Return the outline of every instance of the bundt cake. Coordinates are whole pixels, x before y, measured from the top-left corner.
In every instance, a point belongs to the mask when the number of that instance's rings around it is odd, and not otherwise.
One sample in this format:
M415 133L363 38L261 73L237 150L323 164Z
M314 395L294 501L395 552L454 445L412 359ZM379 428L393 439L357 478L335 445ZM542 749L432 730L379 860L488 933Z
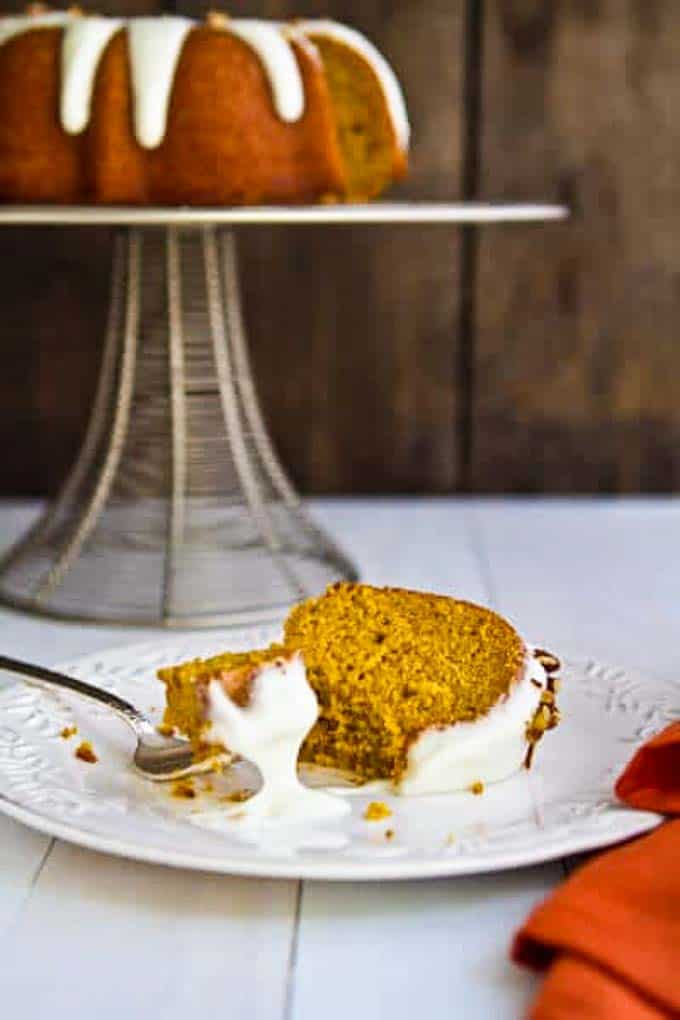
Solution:
M406 173L409 127L402 91L391 68L372 44L357 31L327 20L280 23L210 14L202 24L180 16L113 18L37 8L25 15L0 18L0 201L19 203L218 205L363 200L372 198Z
M252 683L265 664L299 653L306 668L306 677L319 703L318 717L302 745L299 761L340 770L361 781L388 778L404 793L440 792L500 780L530 762L535 742L557 722L554 674L560 663L548 653L527 648L513 627L495 612L462 600L418 592L338 582L319 597L304 602L292 609L284 625L284 643L250 653L230 653L161 670L158 677L166 684L165 724L191 738L199 755L215 749L210 710L210 686L215 680L226 694L246 708Z

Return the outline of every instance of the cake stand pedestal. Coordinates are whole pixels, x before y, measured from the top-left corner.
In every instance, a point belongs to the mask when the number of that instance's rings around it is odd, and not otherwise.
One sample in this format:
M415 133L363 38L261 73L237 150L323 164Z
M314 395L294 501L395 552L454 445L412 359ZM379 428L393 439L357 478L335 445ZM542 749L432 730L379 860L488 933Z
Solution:
M250 366L239 292L235 229L239 224L468 223L543 220L565 216L563 207L375 203L367 206L223 209L162 209L6 207L0 210L0 225L117 225L108 320L100 378L87 432L78 458L57 499L0 564L0 602L56 617L112 623L188 627L229 624L275 617L295 601L318 592L334 580L356 578L355 568L306 512L274 450L257 396Z

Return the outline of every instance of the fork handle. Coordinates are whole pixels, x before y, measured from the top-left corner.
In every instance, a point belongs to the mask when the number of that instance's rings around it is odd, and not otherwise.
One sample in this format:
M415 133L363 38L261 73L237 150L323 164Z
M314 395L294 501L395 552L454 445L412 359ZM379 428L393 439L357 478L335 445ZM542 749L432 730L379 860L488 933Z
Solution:
M154 730L150 721L130 703L110 692L64 674L46 668L42 666L0 655L0 669L21 675L38 684L70 691L111 709L128 723L138 735Z

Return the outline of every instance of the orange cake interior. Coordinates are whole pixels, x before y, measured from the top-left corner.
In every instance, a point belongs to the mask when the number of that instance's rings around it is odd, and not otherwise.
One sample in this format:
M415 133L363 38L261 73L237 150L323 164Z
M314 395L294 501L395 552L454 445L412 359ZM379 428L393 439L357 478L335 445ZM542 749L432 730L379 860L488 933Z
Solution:
M407 169L406 153L395 144L394 130L381 91L377 89L374 72L363 56L337 40L312 33L310 37L318 49L322 59L333 111L345 176L345 194L348 199L358 201L372 198L380 194L393 181L403 177Z

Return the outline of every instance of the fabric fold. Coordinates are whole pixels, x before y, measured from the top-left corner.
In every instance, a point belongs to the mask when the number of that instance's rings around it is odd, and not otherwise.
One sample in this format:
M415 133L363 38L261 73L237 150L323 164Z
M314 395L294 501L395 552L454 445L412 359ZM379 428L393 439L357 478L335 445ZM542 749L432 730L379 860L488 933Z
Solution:
M560 1020L573 1017L606 1020L655 1020L659 1017L680 1016L680 820L667 822L650 834L593 859L577 870L556 892L534 910L513 940L511 955L514 961L536 970L550 970L529 1015L534 1020ZM669 814L680 814L680 723L674 723L639 749L614 787L618 796L633 807Z

